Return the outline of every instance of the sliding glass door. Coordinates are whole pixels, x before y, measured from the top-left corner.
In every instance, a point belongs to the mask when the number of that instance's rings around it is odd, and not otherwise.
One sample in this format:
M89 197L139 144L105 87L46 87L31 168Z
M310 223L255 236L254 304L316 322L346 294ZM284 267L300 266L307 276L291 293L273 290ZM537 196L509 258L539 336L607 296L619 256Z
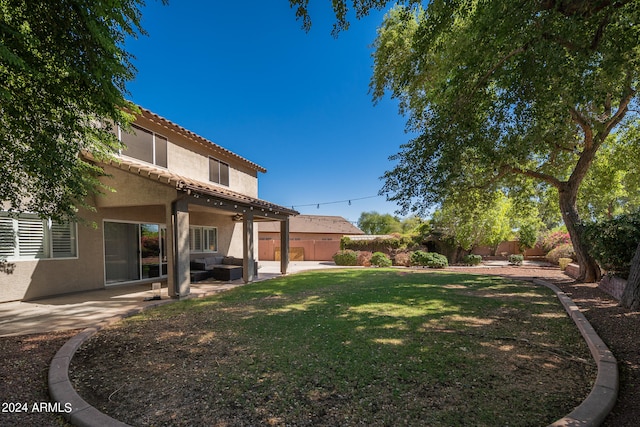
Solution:
M142 223L110 222L104 222L105 267L105 281L107 285L160 277L166 274L166 254L164 246L166 234L166 229L163 225Z

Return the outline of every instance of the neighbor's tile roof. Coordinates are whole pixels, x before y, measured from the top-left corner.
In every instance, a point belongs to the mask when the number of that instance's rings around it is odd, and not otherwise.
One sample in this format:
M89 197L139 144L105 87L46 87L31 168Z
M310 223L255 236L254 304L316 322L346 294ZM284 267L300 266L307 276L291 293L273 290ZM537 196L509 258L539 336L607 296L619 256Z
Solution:
M298 215L289 219L289 233L315 233L340 234L359 235L365 233L344 218L339 216ZM280 226L276 223L265 222L258 225L259 232L280 232Z

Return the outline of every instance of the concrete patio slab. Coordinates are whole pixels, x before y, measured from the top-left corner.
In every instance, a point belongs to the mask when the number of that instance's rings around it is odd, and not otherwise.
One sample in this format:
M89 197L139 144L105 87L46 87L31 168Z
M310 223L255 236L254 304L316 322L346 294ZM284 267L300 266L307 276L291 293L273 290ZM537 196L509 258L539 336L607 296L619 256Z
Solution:
M144 301L144 299L153 296L150 283L143 285L133 285L115 286L98 290L74 293L38 300L0 303L0 336L23 335L63 330L87 328L130 311L150 306L156 305L158 301ZM245 284L241 279L229 282L205 281L192 284L190 297L197 297L230 289ZM262 261L259 267L257 281L267 280L280 276L280 261ZM333 262L290 262L289 273L327 268L337 268ZM170 301L166 288L161 288L161 301Z

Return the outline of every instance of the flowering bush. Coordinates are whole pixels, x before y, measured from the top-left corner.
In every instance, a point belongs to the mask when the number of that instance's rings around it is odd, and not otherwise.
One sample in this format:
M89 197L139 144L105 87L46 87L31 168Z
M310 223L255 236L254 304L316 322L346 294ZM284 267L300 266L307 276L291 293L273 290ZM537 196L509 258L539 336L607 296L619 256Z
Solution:
M368 267L372 265L371 264L372 252L366 251L358 251L357 254L357 265L362 266Z
M399 266L407 266L407 267L411 265L411 262L410 253L405 252L401 252L396 254L393 260L393 264Z
M546 234L543 238L541 244L542 249L547 253L558 247L562 245L570 244L571 242L570 236L568 232L562 231L554 231Z
M550 262L554 264L559 264L559 258L570 258L574 261L576 257L575 252L571 243L567 243L559 246L553 249L546 255L546 259Z

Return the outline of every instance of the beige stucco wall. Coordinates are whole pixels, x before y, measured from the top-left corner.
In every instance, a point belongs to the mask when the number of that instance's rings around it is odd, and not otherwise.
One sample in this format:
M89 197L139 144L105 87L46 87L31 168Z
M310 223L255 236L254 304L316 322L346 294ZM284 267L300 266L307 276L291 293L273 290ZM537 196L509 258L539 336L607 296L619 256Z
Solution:
M78 257L71 259L49 259L9 262L0 273L0 301L26 300L73 292L105 288L103 221L119 221L162 224L167 225L167 214L173 201L185 195L171 186L107 165L104 170L108 176L101 178L102 182L116 191L103 190L104 194L97 196L89 203L97 208L95 212L84 211L79 214L85 220L77 226ZM211 148L145 119L141 119L136 122L143 127L168 138L168 169L177 174L208 183L209 173L208 156L215 157L230 164L230 190L257 198L258 192L257 171L242 161L218 149ZM189 220L191 225L214 226L218 228L219 254L243 257L243 224L232 221L233 212L225 212L189 205ZM254 257L258 259L258 230L254 226Z
M11 262L13 271L9 274L5 272L0 272L0 301L27 300L41 298L46 296L104 288L105 284L104 257L104 244L103 227L104 221L144 222L161 224L165 223L165 207L161 205L149 206L109 208L98 209L96 213L82 212L83 221L77 225L78 258L69 259L47 259Z
M248 196L258 198L258 185L257 172L244 164L236 158L221 150L217 149L212 145L208 146L143 118L139 118L135 123L142 127L168 138L167 155L167 169L171 172L189 178L213 185L218 185L209 181L209 157L213 157L230 165L229 187L220 185L220 187L244 194Z
M24 260L10 262L13 269L12 273L0 272L0 301L25 300L43 297L49 295L68 293L83 290L99 289L103 287L104 281L102 234L100 228L93 225L100 223L100 215L88 212L82 212L85 222L77 224L78 258L58 259Z
M139 206L154 205L170 203L179 196L178 191L170 186L158 183L145 177L132 174L114 167L106 166L104 169L107 176L101 178L101 182L107 186L113 189L113 191L105 190L103 194L95 196L95 205L100 208L105 207Z

